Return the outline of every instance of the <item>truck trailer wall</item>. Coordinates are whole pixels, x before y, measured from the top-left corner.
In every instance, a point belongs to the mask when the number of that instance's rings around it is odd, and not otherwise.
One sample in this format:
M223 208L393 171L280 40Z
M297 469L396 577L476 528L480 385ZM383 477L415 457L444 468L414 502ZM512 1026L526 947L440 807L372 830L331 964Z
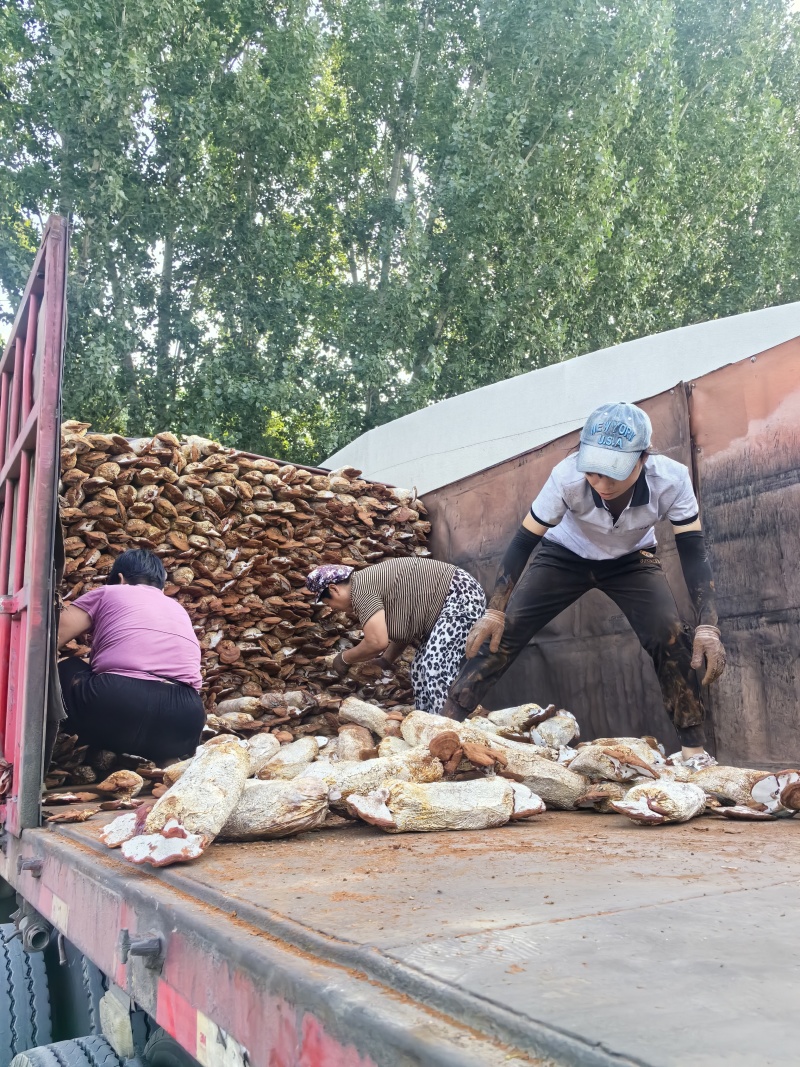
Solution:
M800 580L797 561L800 556L800 338L640 402L653 421L655 449L691 467L708 536L720 601L720 623L729 655L728 672L707 694L709 746L727 763L784 766L800 761ZM583 724L585 736L654 734L675 748L679 742L664 711L654 671L623 615L603 593L591 592L537 635L486 700L494 708L532 700L571 708ZM425 495L433 526L431 552L472 572L485 587L491 586L504 548L555 464L578 444L577 431ZM661 558L682 615L692 618L669 523L661 523L657 531Z
M754 358L719 370L697 380L690 391L689 408L702 512L711 541L722 633L729 654L726 672L712 690L718 752L725 758L775 768L797 765L800 760L800 337Z

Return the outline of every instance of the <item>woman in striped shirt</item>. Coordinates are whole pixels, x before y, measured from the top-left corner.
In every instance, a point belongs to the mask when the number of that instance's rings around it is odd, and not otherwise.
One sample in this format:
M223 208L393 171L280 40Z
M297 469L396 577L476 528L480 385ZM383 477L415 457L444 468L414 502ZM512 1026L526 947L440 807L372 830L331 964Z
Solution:
M353 664L374 660L389 669L408 644L418 646L410 669L416 708L439 714L464 657L467 636L474 622L481 618L486 607L485 595L480 585L471 575L449 564L418 556L388 559L360 570L345 565L322 565L307 576L306 585L316 596L316 602L325 601L334 609L358 619L364 633L363 639L356 646L330 655L328 665L342 677Z

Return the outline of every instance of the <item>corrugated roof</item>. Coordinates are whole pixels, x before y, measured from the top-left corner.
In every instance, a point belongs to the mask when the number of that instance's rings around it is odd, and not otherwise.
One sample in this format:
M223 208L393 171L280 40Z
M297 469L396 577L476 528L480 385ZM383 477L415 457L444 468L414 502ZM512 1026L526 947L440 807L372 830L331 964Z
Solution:
M800 335L800 302L698 324L634 340L508 379L438 403L367 432L329 458L324 465L334 468L347 464L360 468L367 477L401 486L416 486L419 493L428 492L551 440L582 425L589 413L603 401L639 401L729 364L752 356Z

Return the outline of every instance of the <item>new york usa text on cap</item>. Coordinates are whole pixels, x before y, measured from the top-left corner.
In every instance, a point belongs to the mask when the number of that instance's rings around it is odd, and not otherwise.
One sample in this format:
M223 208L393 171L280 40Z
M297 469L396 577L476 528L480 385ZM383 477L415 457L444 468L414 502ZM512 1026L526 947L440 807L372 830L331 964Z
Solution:
M577 469L583 473L594 473L618 480L625 480L633 471L640 454L649 447L652 434L650 419L642 409L632 404L620 402L598 407L588 418L581 433Z

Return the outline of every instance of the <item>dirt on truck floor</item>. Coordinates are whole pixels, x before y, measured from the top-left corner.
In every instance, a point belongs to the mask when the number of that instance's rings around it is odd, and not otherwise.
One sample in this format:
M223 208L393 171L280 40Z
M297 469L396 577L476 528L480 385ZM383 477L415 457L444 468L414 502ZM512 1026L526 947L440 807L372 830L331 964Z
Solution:
M624 1059L648 1065L791 1063L796 1042L796 991L800 986L800 820L732 823L712 816L667 826L641 827L620 816L550 811L541 818L489 831L388 835L362 824L270 842L214 845L199 862L152 874L240 916L262 915L266 927L277 922L285 936L308 931L320 954L334 958L342 946L362 946L371 958L447 985L486 1002L584 1039ZM70 836L97 839L98 821L69 827Z
M373 933L392 923L391 942L408 934L417 938L464 935L474 931L476 923L484 930L513 929L515 923L570 921L581 915L652 906L660 902L747 888L784 879L792 839L797 838L796 873L800 877L800 823L733 823L711 817L664 827L640 827L619 816L554 812L532 822L511 823L499 830L451 833L384 835L356 823L347 829L249 845L215 845L206 860L182 871L189 878L295 917L333 936Z

